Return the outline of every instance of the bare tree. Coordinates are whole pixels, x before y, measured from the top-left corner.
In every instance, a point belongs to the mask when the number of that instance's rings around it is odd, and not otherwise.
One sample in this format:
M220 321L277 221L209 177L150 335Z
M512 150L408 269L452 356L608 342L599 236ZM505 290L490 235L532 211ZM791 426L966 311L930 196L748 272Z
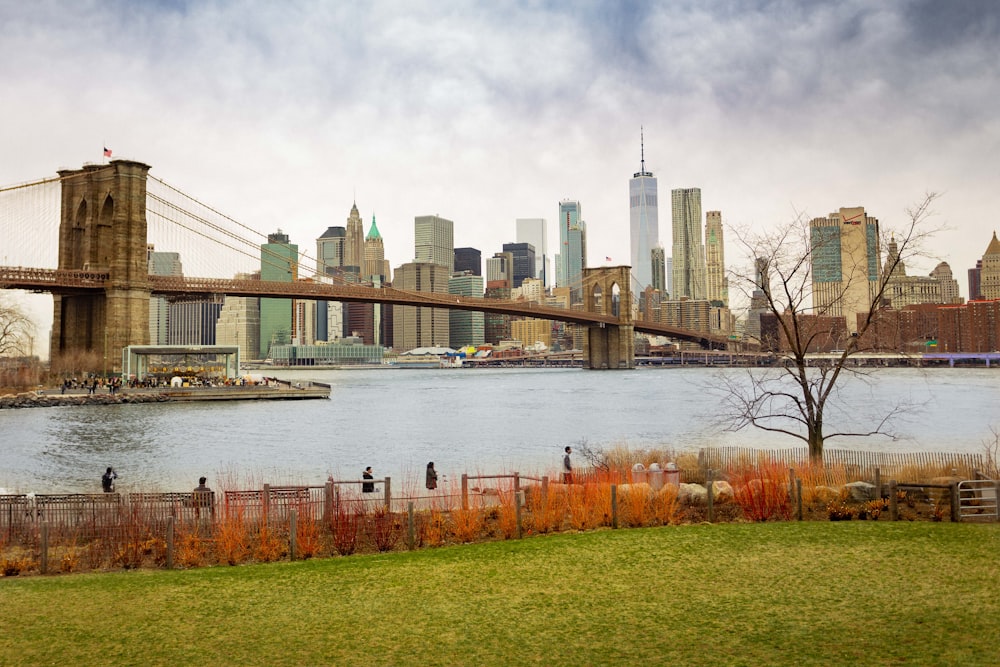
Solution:
M931 229L928 220L935 194L927 194L919 205L907 211L907 219L900 229L877 231L882 247L890 237L899 251L887 257L881 271L870 264L871 254L880 255L873 243L853 258L848 244L841 245L841 231L834 226L827 235L815 233L807 217L799 214L794 221L774 231L762 234L736 230L736 237L754 261L754 271L732 274L730 282L776 327L760 334L762 347L781 351L776 368L750 372L747 383L731 377L724 379L724 417L730 431L751 426L804 440L812 461L822 464L825 440L840 436L892 435L889 426L899 407L869 421L827 433L825 420L830 399L836 396L838 382L844 374L865 375L863 370L847 362L861 350L860 346L884 305L887 288L898 266L911 257L922 256L926 240L939 229ZM823 262L830 258L830 247L841 256L841 271L823 285ZM835 352L820 359L806 356L823 348Z
M28 356L31 352L31 341L33 329L33 325L24 312L12 299L6 298L0 293L0 356Z

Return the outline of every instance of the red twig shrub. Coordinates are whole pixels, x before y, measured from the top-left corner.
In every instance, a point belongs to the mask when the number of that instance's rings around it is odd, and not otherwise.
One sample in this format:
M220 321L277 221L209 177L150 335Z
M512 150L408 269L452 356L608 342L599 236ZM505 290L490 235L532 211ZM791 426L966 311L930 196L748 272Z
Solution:
M735 491L734 500L742 510L745 518L751 521L759 522L775 519L790 520L792 512L788 488L788 474L783 465L775 463L761 463L756 466L742 468L733 473Z
M360 528L364 520L364 509L353 511L348 507L346 502L338 502L329 517L331 533L334 551L339 554L344 556L352 554L357 550Z
M400 538L402 527L398 518L386 506L378 506L369 516L365 526L368 536L375 548L380 552L388 552L394 549Z

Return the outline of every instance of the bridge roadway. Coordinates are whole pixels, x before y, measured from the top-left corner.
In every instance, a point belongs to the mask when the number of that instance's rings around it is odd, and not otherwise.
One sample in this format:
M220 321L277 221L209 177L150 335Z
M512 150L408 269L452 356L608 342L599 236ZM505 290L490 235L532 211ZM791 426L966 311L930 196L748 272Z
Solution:
M357 285L337 285L309 281L283 282L163 276L149 275L148 286L152 294L177 298L217 295L284 298L366 303L385 303L397 305L463 310L547 319L587 325L620 325L619 317L531 303L402 290L389 287L376 288ZM110 284L108 272L14 267L0 267L0 289L20 289L35 292L67 295L92 293L119 286ZM698 343L706 349L724 349L729 342L727 338L657 323L638 321L632 323L635 331Z

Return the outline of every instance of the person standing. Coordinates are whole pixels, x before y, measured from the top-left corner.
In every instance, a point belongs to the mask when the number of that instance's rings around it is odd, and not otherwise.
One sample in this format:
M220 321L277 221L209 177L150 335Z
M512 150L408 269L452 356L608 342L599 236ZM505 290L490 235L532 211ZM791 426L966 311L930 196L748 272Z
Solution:
M374 492L375 488L373 482L362 482L362 493L370 493ZM372 467L368 465L363 472L362 478L365 480L374 480L373 474Z
M563 483L570 484L573 482L573 473L571 457L572 450L570 446L566 446L564 450L563 463Z
M110 465L106 470L101 479L102 488L103 492L108 493L114 492L114 482L117 477L117 474Z
M434 467L434 463L430 461L427 465L425 485L428 490L433 490L437 488L438 475Z

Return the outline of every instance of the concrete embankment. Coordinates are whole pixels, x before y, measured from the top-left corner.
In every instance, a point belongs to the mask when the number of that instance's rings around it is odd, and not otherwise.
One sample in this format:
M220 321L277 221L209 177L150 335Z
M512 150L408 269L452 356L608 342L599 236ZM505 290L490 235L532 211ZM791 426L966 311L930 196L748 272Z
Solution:
M276 386L163 388L158 389L122 390L114 394L106 393L76 393L62 394L55 390L19 393L0 396L0 409L14 409L21 408L125 404L167 402L254 400L284 400L329 399L330 390L328 386L315 384L304 387Z

